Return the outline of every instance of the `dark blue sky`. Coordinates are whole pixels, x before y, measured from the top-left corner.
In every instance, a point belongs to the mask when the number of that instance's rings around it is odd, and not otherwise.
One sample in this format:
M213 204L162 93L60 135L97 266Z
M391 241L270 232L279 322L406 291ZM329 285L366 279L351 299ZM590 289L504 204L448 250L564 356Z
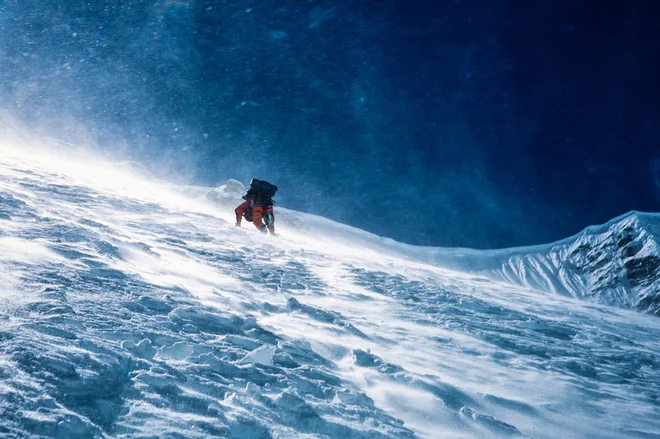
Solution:
M6 0L0 4L1 105L29 125L69 141L93 140L105 149L138 158L159 173L212 186L232 177L246 182L253 177L271 180L281 188L277 198L282 206L315 213L413 244L482 247L525 245L556 240L630 210L656 211L660 195L660 16L656 2L474 0L470 1L232 1L140 1Z

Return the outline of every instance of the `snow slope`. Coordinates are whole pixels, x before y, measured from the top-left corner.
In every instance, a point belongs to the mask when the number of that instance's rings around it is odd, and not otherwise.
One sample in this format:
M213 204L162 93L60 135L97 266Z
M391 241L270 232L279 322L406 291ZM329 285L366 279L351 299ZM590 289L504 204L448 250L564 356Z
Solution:
M0 437L235 438L651 438L660 436L660 320L653 316L574 298L595 285L603 302L619 298L624 306L635 306L626 289L612 291L601 277L621 272L604 270L602 264L570 265L580 276L566 275L564 256L583 262L608 253L636 291L654 292L655 279L629 261L655 254L654 216L631 215L574 239L544 247L490 252L414 248L312 216L276 208L279 237L264 237L250 227L233 228L232 199L242 188L222 188L209 195L194 188L179 188L149 179L144 173L87 160L35 152L6 139L0 146L0 343ZM620 242L616 234L629 226L638 228ZM540 270L545 260L558 260L556 269Z

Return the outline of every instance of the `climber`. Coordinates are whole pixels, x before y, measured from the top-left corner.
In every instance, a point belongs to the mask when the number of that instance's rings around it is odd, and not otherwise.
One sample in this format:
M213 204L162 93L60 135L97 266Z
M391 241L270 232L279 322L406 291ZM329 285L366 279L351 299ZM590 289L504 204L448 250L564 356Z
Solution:
M245 201L235 209L236 217L236 226L240 227L243 217L247 221L251 221L260 232L265 233L269 232L272 236L275 232L273 207L275 203L272 199L278 187L262 180L252 179L250 183L250 188L243 197Z

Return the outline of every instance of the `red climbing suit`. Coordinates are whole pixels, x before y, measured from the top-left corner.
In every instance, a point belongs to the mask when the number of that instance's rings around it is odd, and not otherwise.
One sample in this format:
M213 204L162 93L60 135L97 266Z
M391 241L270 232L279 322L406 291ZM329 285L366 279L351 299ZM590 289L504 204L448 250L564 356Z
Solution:
M274 224L274 216L272 204L262 203L260 199L249 199L242 203L235 209L236 217L236 225L240 227L243 216L251 211L252 221L257 229L264 233L267 231L271 234L275 233ZM262 221L266 219L266 224ZM249 221L249 216L247 218Z

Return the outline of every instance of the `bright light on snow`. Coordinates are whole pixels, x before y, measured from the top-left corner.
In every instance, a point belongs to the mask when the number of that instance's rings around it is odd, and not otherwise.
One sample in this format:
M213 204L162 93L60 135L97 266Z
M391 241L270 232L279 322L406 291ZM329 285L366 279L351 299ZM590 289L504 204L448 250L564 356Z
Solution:
M370 438L655 438L660 430L660 320L652 314L658 311L657 237L660 221L655 216L633 213L548 246L490 251L411 247L315 216L276 207L277 237L263 236L249 223L234 228L233 211L244 187L233 180L220 189L180 187L157 180L135 164L113 165L94 156L35 147L26 139L4 139L0 145L0 269L4 290L0 297L0 433L3 437Z

